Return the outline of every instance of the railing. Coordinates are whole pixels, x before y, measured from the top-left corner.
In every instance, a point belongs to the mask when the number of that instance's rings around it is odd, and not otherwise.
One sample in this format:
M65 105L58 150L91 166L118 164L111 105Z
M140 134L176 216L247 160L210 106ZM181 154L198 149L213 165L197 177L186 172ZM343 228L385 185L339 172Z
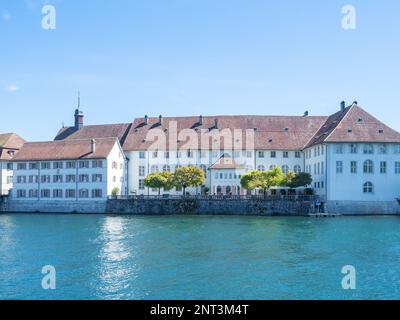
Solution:
M109 196L108 199L129 200L154 200L183 199L206 200L254 200L277 201L279 200L284 201L310 201L312 202L318 199L322 202L324 201L323 197L315 195L250 195L185 195L187 196L179 195L120 195L118 196Z

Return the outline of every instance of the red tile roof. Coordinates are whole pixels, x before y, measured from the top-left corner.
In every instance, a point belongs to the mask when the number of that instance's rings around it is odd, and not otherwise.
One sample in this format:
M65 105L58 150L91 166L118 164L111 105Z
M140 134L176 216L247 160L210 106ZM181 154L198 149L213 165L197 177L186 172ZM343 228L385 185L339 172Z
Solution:
M25 143L23 147L13 159L13 161L42 161L63 160L86 159L103 159L107 157L117 142L117 138L102 138L98 139L95 139L95 152L91 153L91 139L75 140L48 141L46 142L35 142Z
M306 117L300 116L210 116L203 117L202 124L199 123L199 117L166 117L162 119L162 126L159 122L159 118L148 118L148 125L145 124L144 118L135 119L133 124L123 146L125 151L144 150L148 150L154 143L147 134L154 134L164 132L166 137L166 148L173 149L173 144L170 148L170 139L175 142L176 138L178 148L195 149L210 149L213 143L214 139L209 139L205 145L201 144L200 132L210 132L215 126L215 120L217 120L219 130L229 129L232 135L234 129L241 130L239 135L231 138L226 142L221 138L221 147L239 144L242 145L242 149L246 149L246 129L254 134L254 147L250 143L248 148L265 149L288 150L297 150L303 148L327 119L327 117L321 116L310 116ZM179 134L185 133L184 129L193 129L195 134L192 140L185 136L179 137ZM238 137L243 144L237 141Z
M65 127L60 130L54 140L62 140L69 139L67 140L76 139L91 139L106 138L115 137L119 139L121 144L122 145L129 131L131 124L127 123L121 124L114 124L96 125L92 125L84 126L81 130L76 130L75 127Z
M14 133L7 133L5 134L0 134L0 160L9 160L13 158L13 154L15 155L18 151L24 144L25 140L23 139L18 135ZM13 151L15 153L9 153Z
M235 160L230 157L222 156L221 158L208 168L213 169L243 169L246 167L243 165L241 165L235 162Z
M342 110L329 117L328 119L315 136L310 141L307 146L308 147L325 142L387 142L400 143L400 134L377 119L355 104Z

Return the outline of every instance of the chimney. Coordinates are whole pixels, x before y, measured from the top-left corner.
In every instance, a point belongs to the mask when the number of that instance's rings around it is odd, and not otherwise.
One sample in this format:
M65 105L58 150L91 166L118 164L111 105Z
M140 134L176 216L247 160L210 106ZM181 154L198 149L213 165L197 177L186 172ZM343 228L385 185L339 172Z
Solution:
M342 101L340 105L341 107L341 111L344 111L346 107L345 105L345 101Z
M307 112L306 110L303 115L303 117L307 117L309 114L308 110Z
M96 143L95 139L92 139L91 142L91 153L95 153L96 151Z
M214 128L217 129L218 129L218 121L217 117L214 121Z
M148 117L146 114L144 117L144 124L147 125L148 125Z
M159 115L159 125L162 126L163 122L163 120L162 115Z
M201 114L199 117L199 122L198 120L199 125L203 125L203 117Z

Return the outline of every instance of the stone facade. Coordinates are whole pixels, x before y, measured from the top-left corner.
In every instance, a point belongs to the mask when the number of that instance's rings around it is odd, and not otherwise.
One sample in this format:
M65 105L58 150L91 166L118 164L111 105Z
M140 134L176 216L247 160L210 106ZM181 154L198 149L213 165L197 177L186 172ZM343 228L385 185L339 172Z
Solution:
M69 201L50 200L46 201L31 200L21 201L10 199L8 201L8 212L19 213L105 213L107 200L81 200L73 202Z

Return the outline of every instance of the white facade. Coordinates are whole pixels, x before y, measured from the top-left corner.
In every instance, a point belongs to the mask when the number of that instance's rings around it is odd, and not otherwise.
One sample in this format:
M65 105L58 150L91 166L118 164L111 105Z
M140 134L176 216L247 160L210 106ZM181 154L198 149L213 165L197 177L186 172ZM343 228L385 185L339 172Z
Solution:
M12 189L13 185L13 175L12 164L8 161L6 161L0 160L0 195L8 195L9 191Z
M18 200L62 200L66 201L91 200L105 199L113 193L114 187L119 190L118 195L126 194L127 188L127 169L126 159L122 150L118 142L116 142L110 153L106 158L94 159L44 160L38 161L13 161L14 176L13 179L14 187L12 191L12 198Z

